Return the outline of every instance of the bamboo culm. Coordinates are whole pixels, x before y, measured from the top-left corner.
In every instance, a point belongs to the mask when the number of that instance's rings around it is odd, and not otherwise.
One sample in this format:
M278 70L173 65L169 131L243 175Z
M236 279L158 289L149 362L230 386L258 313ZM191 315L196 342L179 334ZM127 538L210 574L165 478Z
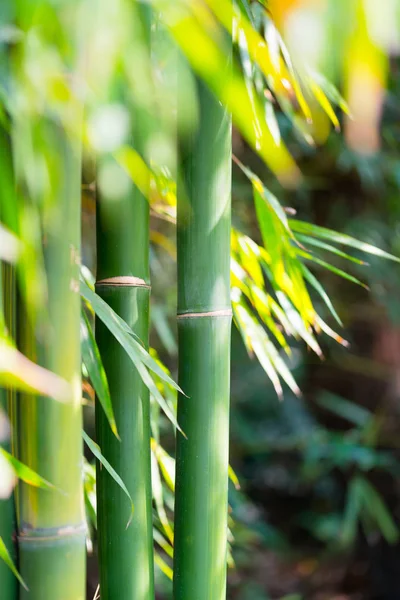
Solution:
M131 496L134 507L133 517L127 496L98 462L97 469L97 497L100 586L102 600L121 598L128 600L154 600L154 568L152 523L150 402L149 392L127 354L100 320L96 320L96 337L109 385L114 414L120 440L114 435L100 404L96 400L96 426L97 440L104 456L123 480ZM148 348L150 284L149 263L149 200L134 186L129 192L119 198L111 198L100 191L97 207L97 278L96 291L132 329ZM146 136L145 121L140 110L135 107L132 137L135 150L142 152ZM144 7L140 21L143 25L144 35L149 44L150 28L149 13ZM99 158L99 170L102 166L102 160L113 160L109 157Z
M231 132L230 115L199 79L197 83L200 116L198 129L182 150L183 177L178 186L177 240L178 264L178 308L179 384L186 396L180 395L178 402L178 421L187 438L177 433L174 572L174 600L224 600L226 593L229 415L231 305L230 298ZM228 63L226 77L230 68Z
M61 377L69 384L69 396L64 403L43 397L20 393L18 407L18 441L19 459L55 486L54 490L40 489L21 482L19 486L19 534L18 538L20 571L29 591L21 587L19 600L83 600L86 596L86 526L84 513L82 475L82 432L80 334L80 310L79 279L81 212L81 141L73 134L54 124L47 122L42 125L47 135L46 143L51 143L53 153L60 165L60 175L52 190L51 217L44 220L45 245L44 250L48 290L48 327L46 336L37 337L20 307L18 322L18 336L21 349L27 356Z

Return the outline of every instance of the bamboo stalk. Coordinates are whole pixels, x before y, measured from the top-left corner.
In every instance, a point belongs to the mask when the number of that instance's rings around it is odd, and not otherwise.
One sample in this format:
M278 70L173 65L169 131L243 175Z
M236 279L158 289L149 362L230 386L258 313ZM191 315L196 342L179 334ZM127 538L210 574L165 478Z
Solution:
M49 327L46 333L33 331L28 320L19 315L19 338L21 349L29 356L70 383L69 395L64 403L47 398L25 394L20 395L18 421L19 459L53 484L58 489L48 491L21 483L19 497L19 546L20 572L30 591L20 590L20 600L84 600L86 593L85 543L86 535L82 482L82 434L80 336L80 297L79 293L81 149L80 141L59 126L43 122L41 126L47 143L51 143L54 159L58 161L58 179L53 182L52 197L43 220L45 243L44 248L48 290Z
M133 500L134 511L130 525L131 508L125 494L101 465L97 465L97 499L100 577L100 591L102 600L121 598L128 600L152 600L154 596L154 569L153 554L150 435L150 411L149 392L125 351L101 322L96 320L96 337L107 376L120 442L113 434L99 402L96 402L96 425L97 439L103 454L123 480ZM117 199L100 194L97 210L97 278L96 291L129 325L148 348L150 283L149 264L149 201L137 188L133 187L130 192ZM139 110L135 108L133 142L135 150L142 153L146 134L143 117ZM143 15L148 24L148 12ZM146 25L147 36L151 28Z
M228 460L229 430L230 346L231 318L230 285L231 122L228 113L202 82L197 82L200 115L198 130L192 135L183 157L183 180L178 187L178 211L177 215L179 384L188 397L180 396L178 402L178 422L188 438L177 434L174 573L174 600L224 600L226 592Z
M4 323L10 333L14 333L15 326L14 311L14 299L15 287L14 272L11 266L3 264L0 275L0 321L4 318ZM15 531L15 511L13 494L11 497L0 500L0 535L12 560L15 562L16 558L16 549L14 541ZM0 389L0 444L6 451L10 452L11 448L10 432L7 432L8 424L6 419L9 414L9 406L15 399L15 392L12 390ZM0 582L1 598L4 600L16 600L18 591L17 579L7 565L0 559ZM0 214L2 220L3 218L2 209L4 198L0 198Z

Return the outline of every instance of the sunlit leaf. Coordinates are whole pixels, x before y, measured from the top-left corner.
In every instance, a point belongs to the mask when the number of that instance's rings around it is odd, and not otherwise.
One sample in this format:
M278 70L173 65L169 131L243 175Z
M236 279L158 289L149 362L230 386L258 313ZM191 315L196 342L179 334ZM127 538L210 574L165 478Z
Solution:
M393 261L400 262L400 258L384 251L375 246L358 240L348 235L340 233L330 229L302 221L293 219L289 220L289 224L293 231L304 234L309 235L328 240L335 243L341 244L355 248L363 252Z
M17 477L29 485L40 488L53 491L58 489L54 485L49 482L33 470L15 458L12 454L8 453L5 449L0 447L0 452L10 465L13 469Z

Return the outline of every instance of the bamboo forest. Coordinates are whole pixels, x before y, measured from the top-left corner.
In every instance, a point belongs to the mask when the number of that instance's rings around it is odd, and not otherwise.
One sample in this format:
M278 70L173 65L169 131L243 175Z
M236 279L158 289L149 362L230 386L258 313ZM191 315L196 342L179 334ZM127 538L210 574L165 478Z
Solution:
M400 96L400 0L0 0L0 600L400 600Z

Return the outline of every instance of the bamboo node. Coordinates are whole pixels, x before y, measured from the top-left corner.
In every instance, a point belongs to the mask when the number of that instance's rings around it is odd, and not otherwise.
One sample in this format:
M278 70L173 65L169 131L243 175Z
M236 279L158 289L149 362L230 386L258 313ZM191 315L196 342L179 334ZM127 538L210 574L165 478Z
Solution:
M113 277L100 280L96 282L96 286L119 287L141 287L145 288L150 289L151 287L146 281L140 278L132 276L119 276L117 277Z
M191 319L195 318L214 317L232 317L233 314L231 309L225 309L223 310L219 310L203 312L198 312L182 313L177 315L178 320L189 318Z
M87 533L87 529L86 522L75 526L74 525L57 528L51 528L47 529L24 527L19 531L18 540L21 543L30 542L47 541L79 536L86 535Z

